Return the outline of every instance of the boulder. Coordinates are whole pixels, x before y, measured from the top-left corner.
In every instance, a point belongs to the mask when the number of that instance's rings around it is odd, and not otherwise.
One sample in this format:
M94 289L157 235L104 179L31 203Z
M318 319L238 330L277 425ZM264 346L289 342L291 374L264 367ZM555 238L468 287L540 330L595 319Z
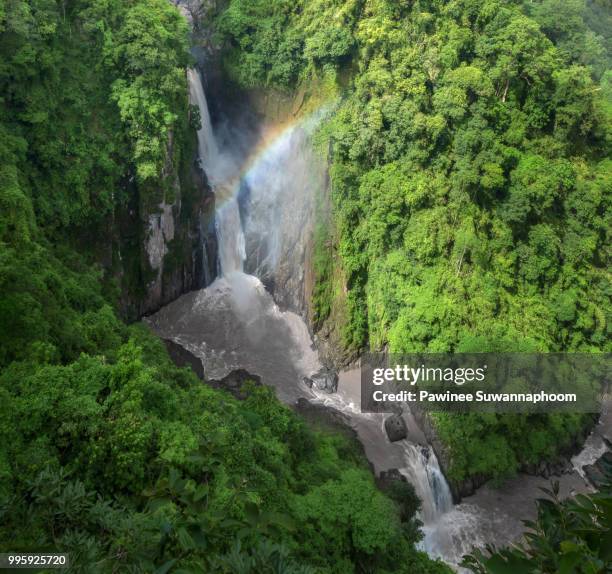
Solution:
M347 429L351 429L351 433L354 433L350 426L351 422L349 416L341 411L319 403L309 401L308 399L302 397L298 399L295 405L295 409L305 418L316 423L321 423L326 426L336 426L340 425Z
M170 357L176 366L181 367L190 367L195 374L202 380L204 380L204 370L201 359L179 344L169 339L163 339L163 341Z
M407 478L396 468L392 468L385 471L381 471L379 475L379 480L385 482L397 482L395 481L407 482Z
M408 482L406 477L396 468L392 468L384 471L381 471L379 475L376 479L377 486L382 490L386 490L393 487L394 484L398 482Z
M210 380L206 382L212 387L219 389L223 389L229 392L235 397L240 400L244 400L247 395L242 389L243 385L248 381L258 386L262 385L261 378L258 376L250 373L244 369L236 369L231 372L220 380Z
M612 451L607 451L600 457L597 460L594 464L583 467L586 476L590 483L596 488L600 489L605 485L612 470Z
M310 377L304 377L303 381L308 387L331 394L337 392L338 382L338 375L336 372L324 367Z
M386 419L384 425L390 442L394 442L405 439L407 436L407 427L405 422L402 416L397 414L393 414Z
M600 488L603 483L605 478L604 474L600 468L595 464L587 465L582 468L584 472L586 477L592 486L596 488Z

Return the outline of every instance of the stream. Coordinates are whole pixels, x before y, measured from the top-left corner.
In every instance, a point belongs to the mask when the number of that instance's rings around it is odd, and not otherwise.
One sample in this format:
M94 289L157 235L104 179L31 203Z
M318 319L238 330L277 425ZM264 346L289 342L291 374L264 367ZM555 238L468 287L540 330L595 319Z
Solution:
M457 568L463 554L475 546L507 544L519 539L524 529L521 521L535 517L535 499L541 496L540 487L550 485L547 479L522 474L497 489L485 486L456 506L435 454L408 410L403 415L410 433L407 439L390 444L384 429L384 415L361 413L359 369L341 372L337 392L329 394L307 386L302 380L318 372L322 366L305 321L299 314L278 307L276 300L299 301L299 290L303 288L307 246L314 217L314 196L325 180L325 169L309 144L314 121L305 120L280 126L264 126L252 146L245 150L225 134L214 133L200 73L190 69L188 76L192 103L200 109L201 125L198 135L200 161L216 197L216 229L219 252L219 271L217 279L205 289L185 294L146 320L158 335L173 340L201 359L207 378L218 379L239 367L261 377L262 381L274 387L280 400L293 405L301 397L330 406L348 415L376 472L396 468L412 483L422 502L423 549ZM594 461L606 445L595 437L574 460L576 471L560 477L562 496L590 489L581 468Z

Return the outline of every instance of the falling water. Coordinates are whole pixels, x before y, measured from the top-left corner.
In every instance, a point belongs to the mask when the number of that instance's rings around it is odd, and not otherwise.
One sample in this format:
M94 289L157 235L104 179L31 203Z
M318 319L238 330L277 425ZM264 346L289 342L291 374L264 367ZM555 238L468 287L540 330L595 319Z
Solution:
M409 429L408 439L394 443L388 442L384 428L384 414L361 413L358 371L342 372L337 394L315 393L301 382L303 375L309 375L322 367L302 317L289 311L281 311L261 280L285 291L298 289L304 285L305 248L312 219L314 191L322 184L324 172L312 154L304 126L289 126L246 160L218 143L214 135L200 74L190 69L188 77L192 102L199 107L201 122L198 137L200 162L216 195L216 227L221 275L206 289L184 295L148 319L149 323L162 337L174 340L200 358L208 377L221 378L233 369L244 368L275 388L280 399L290 403L303 396L344 412L357 432L369 459L377 471L397 468L413 485L422 502L421 517L425 536L421 546L431 555L440 557L456 567L464 553L474 545L483 545L488 542L509 543L522 533L521 518L533 518L533 500L546 481L534 477L509 486L504 494L508 501L502 509L498 492L484 489L460 505L453 506L450 490L433 451L408 411L403 414ZM566 489L576 488L570 482ZM275 297L283 296L274 289Z
M230 154L221 154L215 138L201 77L198 71L191 68L188 73L191 101L198 107L200 114L200 128L197 133L200 164L205 172L216 196L217 206L215 224L219 248L219 261L221 275L228 276L237 272L242 272L244 263L246 257L244 236L235 189L238 184L238 167Z
M324 164L315 155L310 144L309 135L317 120L316 116L298 125L289 126L259 155L258 160L246 174L241 191L241 210L243 214L247 254L246 270L261 279L283 305L294 310L303 310L301 303L304 295L306 259L310 237L309 233L314 217L314 199L325 184Z
M264 225L256 226L248 212L249 206L272 204L282 191L276 182L281 165L287 184L304 178L305 167L297 171L285 157L300 155L296 147L304 144L303 138L292 136L299 130L292 128L283 131L266 144L263 150L258 148L246 157L231 145L225 145L215 137L200 76L197 71L191 70L188 77L192 102L200 108L201 127L198 132L200 162L215 194L216 214L216 228L219 256L220 275L207 289L187 294L165 307L148 320L161 336L174 340L201 358L207 376L218 379L239 368L244 368L275 387L279 398L291 403L301 396L312 396L308 388L301 383L303 377L317 371L321 366L304 321L295 313L280 310L258 276L244 272L247 259L244 226L247 222L251 244L260 242L271 248L276 228L296 227L295 219L288 223L287 218L305 211L299 203L291 204L292 210L276 210ZM260 163L265 161L270 168L268 179L262 178ZM242 198L247 211L239 206L241 194L248 187L252 195ZM267 257L270 264L273 260L278 263L283 257ZM299 186L291 191L299 193ZM249 270L257 268L250 263Z
M213 130L200 75L196 70L189 70L190 97L200 110L201 126L198 132L200 162L216 195L216 228L220 258L221 277L205 290L187 295L163 309L150 320L159 333L180 343L202 359L207 373L212 377L221 377L233 368L246 368L276 387L281 399L292 401L301 396L321 401L348 414L377 469L398 468L414 486L423 503L421 514L425 523L431 523L452 506L450 491L431 448L406 441L393 445L388 443L384 429L384 416L363 414L357 406L359 402L358 391L350 400L341 392L334 395L318 395L301 383L302 376L311 374L321 367L304 321L294 313L280 311L259 279L277 282L282 276L285 289L296 283L302 288L308 228L312 221L315 191L324 183L325 175L321 162L317 162L308 141L309 125L290 125L256 154L256 161L246 161L247 169L228 150L220 149ZM244 274L245 266L253 275Z
M431 447L427 445L425 436L412 416L407 405L402 415L409 434L406 439L392 443L388 442L384 425L387 414L361 412L361 380L359 368L341 373L337 392L331 395L318 394L319 402L348 414L369 459L377 473L395 467L412 484L421 502L420 518L424 525L423 529L425 536L421 546L432 555L446 557L451 554L453 545L437 538L438 524L453 508L452 494L440 467L435 453Z
M221 168L224 163L220 160L220 156L217 144L213 133L211 119L200 73L195 69L189 69L187 73L190 92L190 99L192 104L197 106L200 116L200 128L197 133L198 143L199 159L202 167L206 173L213 186L221 180Z
M275 386L280 399L291 402L302 395L347 413L377 471L398 468L414 486L422 502L421 517L425 525L425 548L433 554L440 553L435 536L435 523L452 508L451 494L432 449L425 445L424 437L389 444L384 429L384 415L361 413L359 387L342 380L338 394L317 394L300 383L303 375L309 375L321 367L306 326L299 316L290 312L281 312L259 279L270 285L282 284L284 291L302 288L308 227L312 220L315 191L324 181L324 171L311 153L305 126L290 126L268 144L245 169L229 150L220 149L215 138L200 75L192 69L189 73L191 99L200 109L201 125L198 135L200 162L216 195L216 221L221 277L205 290L188 294L163 309L151 319L151 323L162 336L173 339L201 358L209 377L218 378L239 367L261 376L266 382ZM253 275L243 273L245 268Z
M451 509L453 505L451 492L447 482L440 468L436 455L430 447L411 444L410 442L404 441L406 466L400 469L401 473L413 484L422 503L421 514L422 519L425 524L432 524L443 514Z

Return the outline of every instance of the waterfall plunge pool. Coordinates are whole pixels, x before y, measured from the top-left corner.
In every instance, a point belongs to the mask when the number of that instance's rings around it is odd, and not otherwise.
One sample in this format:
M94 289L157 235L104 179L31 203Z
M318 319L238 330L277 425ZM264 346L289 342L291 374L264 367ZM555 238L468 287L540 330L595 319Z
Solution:
M192 102L200 109L201 127L198 133L200 162L216 195L216 230L219 248L219 276L208 288L185 294L146 320L156 333L181 345L201 360L207 377L218 379L238 368L246 369L274 387L279 398L290 405L303 397L323 404L347 414L376 472L396 468L411 482L422 502L421 516L424 536L422 548L457 568L462 556L476 546L509 544L521 536L524 530L522 520L535 518L535 500L548 481L540 477L518 476L498 490L486 486L454 507L450 491L435 455L408 409L402 413L409 430L408 439L389 443L384 427L384 415L361 413L359 370L341 372L337 393L329 394L313 391L302 382L304 376L310 376L322 367L304 319L294 312L281 310L264 284L281 285L275 295L289 301L299 301L303 284L307 245L313 222L314 193L325 180L325 168L312 151L307 126L296 123L262 130L250 149L244 150L235 130L224 126L225 137L220 138L214 133L200 74L192 69L188 76ZM561 478L561 495L588 489L585 478L577 472Z

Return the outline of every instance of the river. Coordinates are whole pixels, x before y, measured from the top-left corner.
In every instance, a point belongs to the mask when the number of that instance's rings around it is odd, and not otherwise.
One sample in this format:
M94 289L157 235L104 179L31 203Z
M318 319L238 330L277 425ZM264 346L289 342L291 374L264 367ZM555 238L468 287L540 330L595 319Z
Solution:
M485 486L456 506L435 454L409 412L403 414L410 433L407 439L390 444L384 429L384 414L361 414L359 400L359 370L353 369L340 374L337 392L330 394L308 387L302 380L322 368L306 324L299 314L278 308L275 297L294 298L303 284L308 235L313 221L315 193L325 180L325 169L311 147L310 134L316 121L311 118L279 126L265 126L246 150L227 137L219 137L213 130L200 73L189 70L190 99L200 109L201 125L198 135L200 162L216 195L216 229L219 248L219 277L207 288L184 295L146 320L160 336L177 342L202 360L206 377L217 379L241 367L275 387L278 398L290 405L302 397L328 405L347 414L376 472L396 468L412 483L421 501L424 538L421 544L428 553L458 568L461 556L475 546L508 544L518 539L523 531L522 520L535 517L535 499L541 495L540 487L550 485L544 478L521 475L497 489ZM576 471L560 478L562 496L590 489L580 468L593 462L606 446L595 437L575 461Z

